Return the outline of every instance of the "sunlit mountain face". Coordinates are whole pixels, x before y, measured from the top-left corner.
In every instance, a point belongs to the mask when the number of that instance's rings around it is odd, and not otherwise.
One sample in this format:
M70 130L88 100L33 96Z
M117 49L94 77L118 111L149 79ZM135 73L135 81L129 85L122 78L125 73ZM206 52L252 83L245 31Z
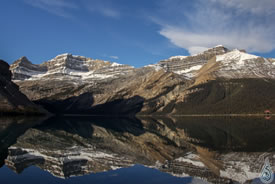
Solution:
M67 181L81 181L81 177L87 177L89 181L99 181L102 174L113 173L118 182L128 178L124 173L131 172L137 169L137 174L130 177L139 177L138 173L149 172L153 177L154 172L170 181L188 183L192 182L211 183L252 183L258 181L265 158L269 158L271 166L275 164L275 155L273 143L275 126L274 119L256 118L219 117L199 118L165 118L145 117L141 118L71 117L54 117L47 119L7 119L1 122L1 160L2 166L0 173L7 173L11 176L10 183L15 182L17 177L29 182L27 175L30 169L40 173L51 181L59 180L62 184ZM6 133L14 129L13 133Z

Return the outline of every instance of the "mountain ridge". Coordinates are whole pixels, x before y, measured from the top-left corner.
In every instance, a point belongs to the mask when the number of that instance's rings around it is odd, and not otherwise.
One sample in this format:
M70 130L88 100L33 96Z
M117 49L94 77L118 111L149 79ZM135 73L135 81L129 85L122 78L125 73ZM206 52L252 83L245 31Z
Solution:
M57 56L49 61L44 62L40 64L32 64L26 57L22 57L13 63L10 68L13 74L13 80L23 80L27 79L31 80L36 78L40 78L52 76L60 74L86 78L93 77L98 78L115 76L118 74L116 70L119 70L126 73L131 70L132 67L127 65L123 65L116 63L111 63L107 61L100 60L96 60L82 56L73 55L66 53ZM105 76L101 76L102 73L106 73L109 72L109 75ZM24 75L26 77L20 77Z
M29 62L23 60L23 68L20 64L21 62L17 60L10 68L13 74L13 81L19 86L21 91L28 96L29 99L42 106L53 113L57 113L96 114L180 114L191 114L220 113L224 114L237 113L262 113L267 108L275 112L275 105L270 105L274 98L275 70L274 60L264 58L249 54L242 50L230 50L220 45L219 46L209 49L199 54L191 56L175 56L152 65L148 65L140 68L135 68L131 66L114 63L73 55L68 53L59 55L52 59L39 65L34 65ZM235 107L229 106L228 103L239 103L240 95L243 102L242 109ZM253 100L258 103L264 102L266 105L262 104L257 108L253 109L249 107L254 107L252 96L257 99ZM37 67L41 70L31 73L27 72ZM249 88L254 95L245 96ZM257 96L262 91L267 91L267 94ZM21 74L23 75L27 73L28 77L22 77ZM256 85L261 86L262 89L257 89ZM46 67L46 70L40 68Z
M20 58L11 64L10 69L13 74L13 80L22 80L29 79L42 78L48 75L58 74L65 74L73 76L77 76L83 78L105 78L111 77L114 75L102 76L99 75L105 72L111 74L110 70L114 70L114 74L119 74L115 72L127 73L139 68L133 66L121 64L114 62L106 61L98 59L94 59L82 56L74 55L69 53L65 53L56 56L55 58L51 59L40 64L34 64L30 61L24 56ZM199 70L203 68L209 61L211 59L216 55L216 62L233 59L239 60L237 64L244 65L244 60L257 59L264 59L267 65L275 65L275 59L271 58L265 58L250 54L247 53L243 50L233 49L235 50L230 50L225 47L221 45L219 45L203 52L195 55L187 56L171 56L170 58L157 62L156 64L146 65L140 68L151 67L157 70L163 69L166 71L172 72L183 76L188 79L191 79L197 76ZM228 58L223 58L223 56L229 56ZM32 73L33 72L29 70L38 70ZM20 77L24 75L27 77Z

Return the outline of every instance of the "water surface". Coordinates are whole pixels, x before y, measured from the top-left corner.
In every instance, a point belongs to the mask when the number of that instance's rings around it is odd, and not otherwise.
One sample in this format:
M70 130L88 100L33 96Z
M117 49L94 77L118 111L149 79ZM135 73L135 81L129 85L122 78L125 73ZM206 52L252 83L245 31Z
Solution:
M275 120L258 117L155 117L130 118L84 117L53 117L48 119L42 118L0 118L0 138L1 142L0 151L0 171L1 183L109 183L159 183L260 183L259 177L264 163L264 159L268 158L273 170L275 165Z

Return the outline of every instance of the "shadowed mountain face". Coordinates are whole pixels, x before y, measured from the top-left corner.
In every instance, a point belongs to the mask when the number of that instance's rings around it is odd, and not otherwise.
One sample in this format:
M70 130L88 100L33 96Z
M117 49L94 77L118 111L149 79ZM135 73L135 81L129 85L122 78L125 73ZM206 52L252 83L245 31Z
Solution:
M0 113L3 114L27 114L27 113L31 114L35 114L46 113L41 107L39 107L32 102L23 94L19 91L19 87L14 83L11 80L12 74L9 69L9 65L5 62L2 60L0 60Z
M210 81L207 83L199 84L189 88L184 92L187 94L183 100L179 101L171 102L171 106L173 106L175 114L237 114L262 113L268 109L272 112L275 112L275 100L274 96L275 86L275 80L267 79L264 80L260 79L231 79L227 80L220 80Z
M99 117L95 118L87 117L55 117L44 121L45 122L29 129L17 139L14 145L11 141L9 148L1 148L8 153L4 163L15 172L20 173L25 169L33 165L45 170L58 177L65 178L117 169L130 167L136 164L141 164L147 167L154 168L178 177L189 177L198 178L211 183L229 183L233 181L239 183L250 182L254 179L259 177L265 158L269 158L271 166L275 165L274 138L275 123L273 119L268 120L259 118L177 118L158 118L150 117L138 119L128 118L109 118Z
M275 113L274 97L275 91L275 67L273 59L268 59L252 55L236 49L231 51L222 46L218 46L197 55L191 56L175 56L152 65L145 66L141 68L134 68L130 66L67 54L60 55L39 65L32 64L26 57L20 58L10 66L13 76L13 81L19 86L21 91L31 100L53 113L60 114L81 114L106 115L163 114L233 114L263 113L267 109Z

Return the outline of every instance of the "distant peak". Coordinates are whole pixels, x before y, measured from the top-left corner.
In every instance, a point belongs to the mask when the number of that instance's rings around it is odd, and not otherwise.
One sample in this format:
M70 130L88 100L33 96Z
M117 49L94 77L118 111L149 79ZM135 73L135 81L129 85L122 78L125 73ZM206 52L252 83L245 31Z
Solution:
M26 56L23 56L18 59L22 60L28 60Z
M223 49L227 51L228 52L232 51L231 50L227 48L223 45L218 45L214 47L207 50L216 49ZM237 50L241 52L246 53L246 50L244 49L234 49L232 50Z
M65 57L69 57L73 55L70 53L62 53L64 54L60 54L56 56L56 58Z
M222 49L229 50L229 49L225 47L226 46L219 44L221 45L217 45L213 47L208 49L208 50L215 49Z
M13 63L13 65L16 64L16 65L23 64L31 64L31 63L26 56L23 56L21 57Z
M63 56L72 55L71 53L62 53L64 54L60 54L59 56Z
M54 59L58 59L63 58L67 59L68 58L72 58L82 60L94 60L91 58L87 57L78 55L74 55L70 53L65 53L57 55Z
M211 54L218 55L226 53L230 51L230 50L222 45L218 45L212 48L210 48L200 54Z
M21 60L23 62L30 62L26 56L22 56L22 57L18 59Z

